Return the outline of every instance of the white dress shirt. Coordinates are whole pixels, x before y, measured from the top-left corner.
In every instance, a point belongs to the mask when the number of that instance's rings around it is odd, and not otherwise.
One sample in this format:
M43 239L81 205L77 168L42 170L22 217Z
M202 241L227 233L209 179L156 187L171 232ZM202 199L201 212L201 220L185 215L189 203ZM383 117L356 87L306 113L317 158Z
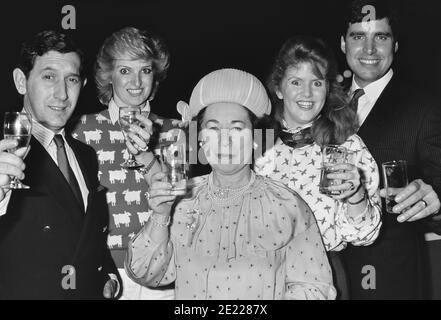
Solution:
M364 90L365 94L360 97L358 101L358 107L357 112L360 126L364 123L379 97L385 88L392 78L393 74L393 70L391 68L383 77L373 82L362 88L357 84L354 78L352 80L352 84L350 92L350 97L352 97L355 91L360 88Z

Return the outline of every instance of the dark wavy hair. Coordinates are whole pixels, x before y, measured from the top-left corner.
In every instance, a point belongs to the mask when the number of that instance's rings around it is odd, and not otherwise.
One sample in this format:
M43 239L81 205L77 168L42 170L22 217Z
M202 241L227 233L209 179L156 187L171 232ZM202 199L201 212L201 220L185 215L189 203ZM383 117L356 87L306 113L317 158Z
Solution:
M95 79L99 101L103 104L107 106L113 95L113 91L111 82L111 78L114 67L114 62L117 57L123 54L127 53L134 59L140 59L148 61L152 61L154 74L155 84L150 97L153 98L158 88L159 83L165 79L170 63L170 55L163 39L158 36L133 27L127 27L115 32L105 40L98 53L95 65Z
M287 40L283 45L276 57L267 82L267 85L273 101L273 116L276 122L276 132L280 132L284 106L283 101L277 97L276 93L287 70L292 67L297 67L303 63L310 63L314 73L318 78L326 80L327 92L327 97L319 118L315 120L312 126L312 134L315 142L322 146L328 144L341 144L345 142L347 138L356 132L358 128L358 122L356 112L349 107L348 99L341 86L336 79L338 68L336 60L332 51L323 40L308 36L296 36ZM321 70L324 70L323 75Z
M42 56L50 51L55 51L63 54L72 52L77 54L80 60L80 76L84 78L83 70L84 64L84 55L82 51L70 37L65 34L51 30L47 30L38 33L30 39L23 43L18 60L17 66L25 75L28 79L29 74L33 68L35 61L38 56Z
M393 5L390 0L352 0L347 2L344 11L341 27L341 34L345 39L350 24L359 23L370 17L369 15L373 15L374 20L381 20L386 18L391 28L394 41L397 42L400 34L400 21L398 10Z

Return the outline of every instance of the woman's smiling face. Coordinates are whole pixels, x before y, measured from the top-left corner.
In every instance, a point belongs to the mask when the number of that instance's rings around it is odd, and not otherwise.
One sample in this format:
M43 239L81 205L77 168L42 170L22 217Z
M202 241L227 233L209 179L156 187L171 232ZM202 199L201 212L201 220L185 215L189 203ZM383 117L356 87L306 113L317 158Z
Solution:
M129 54L126 53L115 60L112 76L113 98L118 106L138 106L143 107L150 96L154 85L154 76L152 62L139 59L132 59Z
M276 92L279 99L283 100L284 107L283 112L284 119L290 127L295 128L308 124L315 120L320 113L325 103L327 96L327 81L315 75L311 63L303 62L298 65L287 68L285 74L280 83ZM321 73L324 74L324 70L319 69Z

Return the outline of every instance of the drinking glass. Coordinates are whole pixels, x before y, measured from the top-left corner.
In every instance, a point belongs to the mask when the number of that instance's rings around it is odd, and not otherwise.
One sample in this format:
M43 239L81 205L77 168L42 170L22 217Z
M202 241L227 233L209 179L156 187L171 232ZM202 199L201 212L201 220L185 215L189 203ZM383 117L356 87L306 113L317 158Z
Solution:
M383 176L384 186L386 190L386 196L385 200L386 206L386 211L389 213L394 213L392 210L395 205L397 204L395 200L395 195L399 190L391 190L394 189L401 189L405 188L408 184L407 168L407 164L405 160L393 160L395 161L386 162L382 163L382 170Z
M330 196L335 195L340 195L341 191L333 191L329 190L330 185L331 186L339 185L343 183L342 179L330 179L326 176L331 173L336 173L343 172L340 170L335 171L331 169L335 165L347 163L348 159L348 152L346 148L342 146L334 145L328 145L323 148L322 157L322 164L320 181L319 185L319 189L320 193Z
M167 173L167 178L168 182L172 185L172 190L176 193L185 193L187 186L187 170L188 166L186 160L186 144L176 144L172 143L170 144L161 146L160 150L160 154L163 166L164 166Z
M139 121L136 116L141 114L141 111L139 107L124 106L119 108L119 123L122 131L126 139L129 139L128 134L130 130L130 125L134 124L139 125ZM119 165L124 168L129 169L134 169L142 167L143 165L137 162L133 154L129 152L129 158Z
M32 122L32 118L30 114L25 112L6 112L4 119L4 124L3 131L5 140L6 139L16 140L18 142L17 146L8 150L8 152L13 153L20 149L24 148L26 149L19 153L24 157L26 155L29 144L31 138ZM13 177L10 182L9 186L5 188L16 189L29 189L30 187L22 183L17 177Z

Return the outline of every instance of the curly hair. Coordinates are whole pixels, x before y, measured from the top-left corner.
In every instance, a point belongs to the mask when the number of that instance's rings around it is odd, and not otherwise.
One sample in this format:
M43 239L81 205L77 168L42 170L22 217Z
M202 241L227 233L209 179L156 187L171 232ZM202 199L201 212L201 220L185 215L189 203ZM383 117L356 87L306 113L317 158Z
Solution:
M281 130L281 122L283 118L283 110L284 106L283 101L277 97L276 93L284 77L287 70L292 67L297 67L303 63L310 63L314 73L318 78L326 80L327 92L327 98L318 118L314 122L312 126L312 135L315 142L322 146L328 144L341 144L345 142L347 138L356 132L358 128L358 122L356 112L349 107L348 100L341 86L336 79L338 70L337 62L332 51L323 40L317 38L306 36L296 36L289 39L285 42L277 55L267 81L267 85L272 98L274 107L273 112L277 130ZM324 70L323 75L321 70Z
M159 83L165 79L170 63L170 56L167 48L163 40L159 36L131 27L127 27L115 32L105 40L98 53L95 65L95 80L99 99L102 104L107 105L112 98L113 92L111 78L114 67L114 61L117 57L127 53L134 59L140 59L148 61L152 61L155 80L155 84L150 97L153 98L158 88Z

